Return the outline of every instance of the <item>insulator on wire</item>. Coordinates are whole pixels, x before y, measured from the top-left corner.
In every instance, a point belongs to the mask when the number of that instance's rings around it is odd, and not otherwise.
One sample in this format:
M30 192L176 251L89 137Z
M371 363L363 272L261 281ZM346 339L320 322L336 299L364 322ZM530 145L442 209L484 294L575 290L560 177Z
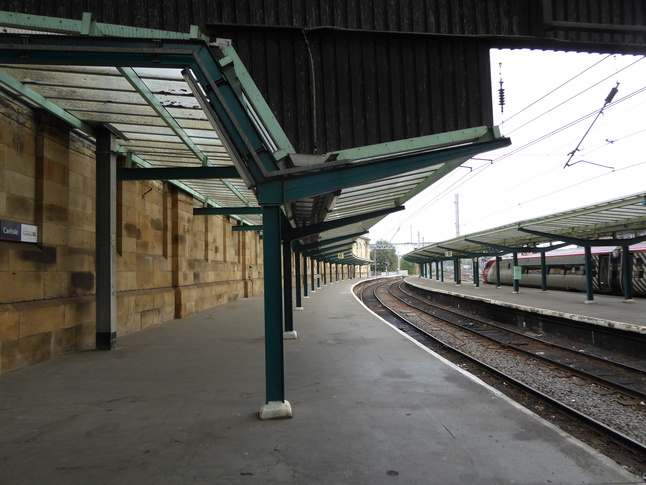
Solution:
M605 104L607 104L611 103L615 95L617 94L618 90L619 82L617 82L617 85L611 89L610 93L608 95L605 100Z
M501 108L501 113L505 112L504 111L505 99L505 91L503 87L503 84L501 71L502 63L499 63L499 71L500 77L499 81L500 87L498 91L499 97L499 105Z

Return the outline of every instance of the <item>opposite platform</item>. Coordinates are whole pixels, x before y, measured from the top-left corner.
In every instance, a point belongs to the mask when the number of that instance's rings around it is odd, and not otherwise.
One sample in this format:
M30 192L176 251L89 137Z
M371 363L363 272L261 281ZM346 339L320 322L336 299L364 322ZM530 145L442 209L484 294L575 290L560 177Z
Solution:
M257 412L264 399L263 299L257 298L237 301L120 339L117 351L91 351L67 355L38 365L0 376L0 484L150 484L154 483L265 484L575 484L642 483L620 467L429 352L367 311L351 294L351 282L344 281L319 289L294 316L298 339L285 342L286 396L294 408L294 419L259 421Z
M646 333L646 299L636 298L627 304L622 296L594 294L594 304L585 303L586 293L570 291L551 290L544 292L538 288L520 287L519 293L512 293L512 286L497 286L483 283L478 288L471 282L464 282L460 285L456 285L453 281L442 281L414 276L410 276L405 279L410 284L435 291L460 295L469 298L482 300L486 302L561 317L592 324L617 328L638 333Z

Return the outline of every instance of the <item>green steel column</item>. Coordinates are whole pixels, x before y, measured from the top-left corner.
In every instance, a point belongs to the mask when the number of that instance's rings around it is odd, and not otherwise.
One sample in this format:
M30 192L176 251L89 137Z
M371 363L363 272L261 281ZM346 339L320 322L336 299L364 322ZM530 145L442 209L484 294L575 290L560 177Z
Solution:
M311 292L314 293L316 289L316 285L315 278L316 278L315 273L315 263L314 259L310 258L311 278Z
M265 343L266 387L266 403L284 401L284 375L282 285L281 264L281 211L279 205L263 205L263 252L264 276Z
M500 288L501 284L500 267L501 259L498 255L496 258L496 288Z
M321 289L321 261L317 261L317 289Z
M519 293L519 281L514 277L515 275L515 269L518 265L518 254L517 252L513 252L513 265L512 269L513 287L513 293Z
M632 259L630 254L630 250L629 246L622 246L622 269L623 283L624 295L625 299L624 302L635 302L632 298L633 283L632 270Z
M473 275L475 287L478 288L480 287L479 268L479 260L477 257L473 259Z
M454 262L454 284L459 285L461 284L460 277L460 260L456 258L453 262Z
M429 263L428 264L428 272L429 270L428 278L432 280L433 278L433 263L431 262Z
M444 282L444 261L441 261L440 264L441 273L441 277L440 278L441 282Z
M324 260L323 263L323 274L322 272L323 283L322 281L323 286L327 286L327 264Z
M438 261L437 260L435 264L436 268L436 280L439 281L440 279L440 262Z
M543 292L547 291L547 271L546 258L546 254L545 252L541 252L541 278L542 290Z
M292 264L292 257L291 244L287 241L283 241L282 248L283 255L282 259L283 265L283 283L284 321L284 332L294 332L293 321L293 303Z
M303 264L303 298L309 298L308 293L308 272L307 274L308 268L307 259L308 258L304 257Z
M297 252L294 253L295 259L295 282L296 304L296 309L302 309L301 281L301 254Z
M585 303L594 303L593 273L593 264L591 250L591 246L585 246L585 264L586 286L586 299Z

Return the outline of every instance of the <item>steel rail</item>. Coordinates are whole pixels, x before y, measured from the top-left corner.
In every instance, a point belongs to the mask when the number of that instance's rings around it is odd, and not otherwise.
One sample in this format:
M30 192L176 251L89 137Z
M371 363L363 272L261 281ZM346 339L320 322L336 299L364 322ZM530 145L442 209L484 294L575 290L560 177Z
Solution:
M452 322L438 315L434 315L399 298L393 294L394 297L414 308L466 331L505 346L516 351L559 367L567 371L578 375L583 378L595 381L600 384L613 388L640 400L646 400L646 392L640 390L603 377L599 375L595 375L544 355L539 354L521 347L512 343L504 343L475 329ZM423 300L403 290L399 284L399 290L406 295L428 306L436 308L441 311L461 317L501 332L523 338L570 355L575 359L593 361L608 366L613 366L637 374L639 378L644 379L646 375L644 370L592 355L534 337L525 334L521 332L506 328L453 310L440 305Z
M622 447L632 452L646 453L646 444L642 443L607 425L536 389L460 350L432 335L405 317L399 314L383 301L377 294L377 288L387 285L392 285L393 281L366 286L362 289L361 296L363 301L363 293L369 288L373 289L374 296L380 305L406 324L414 328L423 335L445 348L457 354L461 357L483 368L491 374L509 383L528 394L536 397L558 409L565 414L579 421L595 431L607 436Z

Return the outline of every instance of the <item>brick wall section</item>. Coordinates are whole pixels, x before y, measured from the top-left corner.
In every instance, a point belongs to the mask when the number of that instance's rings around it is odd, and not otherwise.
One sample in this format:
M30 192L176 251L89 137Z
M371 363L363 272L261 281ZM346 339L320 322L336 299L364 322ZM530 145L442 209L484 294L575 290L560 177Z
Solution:
M0 374L48 359L65 352L95 347L95 172L94 147L91 141L76 135L46 113L35 112L0 96L0 220L38 225L40 244L0 242ZM158 181L119 182L118 193L117 287L118 337L233 300L262 292L262 245L257 232L232 232L229 218L220 216L193 217L192 210L197 204L189 194ZM248 267L254 268L250 277Z

